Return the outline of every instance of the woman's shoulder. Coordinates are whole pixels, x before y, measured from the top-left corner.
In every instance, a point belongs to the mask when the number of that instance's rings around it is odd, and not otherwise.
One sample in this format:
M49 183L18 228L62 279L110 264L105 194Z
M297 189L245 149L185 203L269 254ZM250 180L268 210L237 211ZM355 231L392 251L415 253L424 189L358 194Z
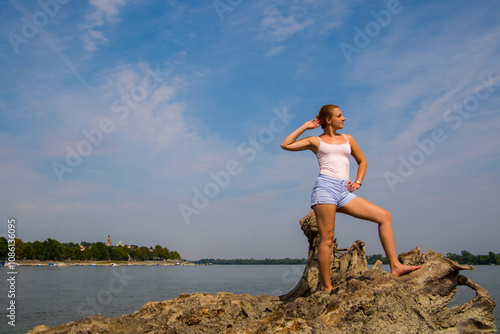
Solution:
M350 134L343 134L349 142L352 141L354 141L354 137Z
M356 144L356 142L353 136L349 134L344 134L344 135L347 140L347 141L351 146Z
M319 146L321 140L319 136L310 136L305 138L307 139L316 146Z
M318 150L321 143L321 141L319 137L317 136L308 136L310 137L305 137L304 140L307 140L310 144L311 145L310 149L316 154Z

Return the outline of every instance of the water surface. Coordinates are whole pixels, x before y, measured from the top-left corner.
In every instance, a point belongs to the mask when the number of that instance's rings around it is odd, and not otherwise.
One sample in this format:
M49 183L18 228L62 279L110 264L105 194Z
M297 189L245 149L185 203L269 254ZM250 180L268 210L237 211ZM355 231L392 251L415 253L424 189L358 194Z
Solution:
M286 293L295 287L302 274L305 265L221 265L219 266L150 266L130 267L126 266L114 267L101 266L97 267L19 267L16 276L16 327L7 326L6 310L9 300L7 296L8 287L6 281L8 269L4 268L0 273L6 278L0 281L0 333L25 333L36 325L43 324L51 327L77 320L90 315L119 316L139 310L146 302L174 299L181 293L203 292L213 294L222 291L255 295L266 294L279 296ZM474 271L460 272L487 290L494 301L498 303L500 299L500 266L476 266ZM466 287L460 287L450 306L460 305L474 297L474 291ZM494 311L496 319L500 319L500 314L498 306ZM388 271L388 267L383 265L382 270Z

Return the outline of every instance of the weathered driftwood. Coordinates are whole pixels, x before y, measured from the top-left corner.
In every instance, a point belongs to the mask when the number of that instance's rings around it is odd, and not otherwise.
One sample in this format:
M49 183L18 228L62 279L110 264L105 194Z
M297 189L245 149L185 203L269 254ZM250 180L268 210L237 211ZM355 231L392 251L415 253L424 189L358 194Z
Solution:
M214 295L200 293L184 294L173 300L147 303L140 310L129 315L113 318L94 316L54 328L49 328L43 325L35 327L30 333L284 333L442 333L494 333L496 329L492 311L495 305L486 291L458 273L473 267L460 265L430 250L423 255L419 248L400 255L400 261L405 264L422 265L421 269L401 277L396 277L381 270L381 261L368 270L365 256L364 243L358 240L348 249L340 250L335 247L331 258L332 294L322 292L318 276L317 256L318 234L314 214L311 212L301 220L301 226L309 241L308 261L301 279L293 290L281 297L240 295L222 292ZM468 286L476 292L476 296L462 306L447 307L459 285Z

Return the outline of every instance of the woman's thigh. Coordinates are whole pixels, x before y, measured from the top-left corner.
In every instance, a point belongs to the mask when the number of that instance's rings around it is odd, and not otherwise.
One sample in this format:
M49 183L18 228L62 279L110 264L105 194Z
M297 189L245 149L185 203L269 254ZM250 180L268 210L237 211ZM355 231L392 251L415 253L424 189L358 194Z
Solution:
M390 219L390 213L386 210L358 196L345 205L337 209L337 212L344 213L359 219L367 220L378 223L381 223L385 220Z
M319 232L320 238L333 238L335 226L335 219L337 210L337 206L333 204L318 204L313 206L313 210L315 214Z

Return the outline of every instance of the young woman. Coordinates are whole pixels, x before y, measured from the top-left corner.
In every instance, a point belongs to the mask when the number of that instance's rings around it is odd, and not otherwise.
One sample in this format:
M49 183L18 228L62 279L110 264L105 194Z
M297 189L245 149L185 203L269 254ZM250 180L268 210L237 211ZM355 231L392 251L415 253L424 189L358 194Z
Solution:
M360 219L363 219L378 223L378 230L380 239L390 265L391 273L397 276L403 275L420 268L420 266L406 266L401 264L397 257L390 213L374 204L351 193L360 188L367 169L367 162L357 143L351 135L336 133L343 128L345 119L339 107L335 105L324 105L316 118L304 124L285 138L281 145L283 149L291 151L310 150L316 154L320 167L320 171L311 196L311 206L315 214L319 232L320 239L318 259L320 276L323 286L323 290L330 292L332 288L330 277L330 257L334 236L336 212L344 213ZM351 154L359 165L355 182L349 181L349 164ZM320 126L325 130L319 137L309 137L298 140L299 136L307 130L314 129Z

